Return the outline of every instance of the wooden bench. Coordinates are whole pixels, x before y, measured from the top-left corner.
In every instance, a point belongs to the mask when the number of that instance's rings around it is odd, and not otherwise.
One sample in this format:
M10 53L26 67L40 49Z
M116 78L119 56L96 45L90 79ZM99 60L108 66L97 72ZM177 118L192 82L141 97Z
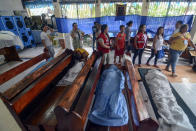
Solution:
M152 108L150 104L148 101L147 97L143 97L142 94L141 90L139 86L135 71L134 67L132 63L131 58L127 59L125 61L126 70L128 71L128 76L130 76L126 79L131 83L131 86L127 84L128 88L126 88L127 98L130 104L129 103L129 108L132 115L131 118L131 120L133 128L134 131L144 131L148 130L151 131L155 131L157 130L159 125ZM147 102L148 108L146 105ZM148 111L151 110L150 112ZM131 87L131 91L130 89Z
M86 63L81 71L78 75L74 82L68 90L64 95L60 102L58 104L54 111L55 111L56 117L58 122L57 129L58 131L71 130L75 131L76 130L83 130L88 116L88 112L90 108L93 99L94 93L98 79L98 76L100 73L103 62L103 59L98 59L95 64L94 63L97 57L93 55ZM91 72L91 67L94 65L94 67ZM86 80L87 76L89 76L88 79L87 78Z
M67 88L56 88L55 84L56 84L71 67L72 59L72 54L71 56L69 52L65 51L65 52L56 58L55 58L48 63L26 77L8 90L0 95L1 98L7 106L18 123L20 125L21 129L30 130L55 130L56 125L57 123L56 118L53 112L54 108L58 105L57 104L59 100L60 102L62 95L66 89Z
M94 101L94 93L100 77L102 71L104 67L103 66L104 58L101 58L97 59L94 66L93 67L92 71L90 71L89 75L87 75L88 71L81 71L80 73L84 75L78 75L78 76L74 83L69 89L69 90L64 96L64 97L59 103L55 110L56 117L58 121L57 130L60 131L84 131L82 130L91 131L98 131L96 130L103 131L128 131L132 129L132 120L131 109L127 109L129 110L129 116L130 118L128 124L123 126L117 127L109 127L97 125L93 123L88 120L88 114L90 111ZM126 79L125 85L124 94L127 101L128 108L131 108L131 105L128 90L127 81ZM124 72L124 74L129 71L126 71L131 69L124 66L118 66L118 68Z
M47 54L45 53L44 53L40 54L40 55L33 58L32 59L25 62L5 72L1 74L0 75L0 85L6 82L14 77L19 74L26 70L32 66L47 58Z

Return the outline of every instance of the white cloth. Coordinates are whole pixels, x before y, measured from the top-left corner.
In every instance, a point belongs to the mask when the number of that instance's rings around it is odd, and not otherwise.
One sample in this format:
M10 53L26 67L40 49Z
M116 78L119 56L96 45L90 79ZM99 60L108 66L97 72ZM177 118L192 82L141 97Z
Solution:
M65 86L73 84L72 83L75 79L81 70L84 65L84 62L79 62L73 66L62 79L58 82L57 86Z
M184 112L182 108L178 105L174 96L172 92L168 81L166 76L162 73L159 71L155 69L151 69L153 70L149 70L145 77L147 83L148 83L150 89L151 95L152 93L152 98L158 110L158 112L161 117L159 120L160 125L158 131L194 131L194 129L189 120L187 116Z
M45 43L47 47L50 46L52 46L52 43L49 37L48 38L48 34L45 32L41 32L40 36L41 38L41 40L45 40Z
M164 41L162 36L159 36L159 40L158 38L155 44L155 49L158 50L162 50L163 43Z
M66 44L65 48L67 49L71 49L74 50L72 42L72 38L70 34L66 34L65 37L65 46Z
M20 46L21 49L25 48L24 47L24 46L20 38L18 37L20 36L16 36L13 32L7 31L0 31L0 50L2 48L14 46L15 45Z

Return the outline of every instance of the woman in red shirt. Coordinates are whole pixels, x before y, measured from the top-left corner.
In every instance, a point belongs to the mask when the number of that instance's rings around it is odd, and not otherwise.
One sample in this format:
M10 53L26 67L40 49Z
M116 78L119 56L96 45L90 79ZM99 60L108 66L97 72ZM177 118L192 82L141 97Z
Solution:
M109 42L108 27L106 24L103 24L101 28L101 33L98 38L98 47L97 48L99 52L103 55L104 55L105 59L105 63L104 61L105 64L109 64L109 55L110 47Z
M116 56L119 56L119 63L121 63L121 59L123 56L125 48L125 40L126 34L124 33L125 31L125 26L123 25L120 26L120 31L117 36L115 41L116 45L115 49L114 62L116 65Z
M142 25L144 24L140 25L137 35L135 37L134 42L135 50L133 58L133 64L135 64L135 60L138 55L139 55L139 59L138 62L139 66L141 66L141 62L143 51L144 53L144 48L146 47L147 43L147 38L146 29L146 25Z

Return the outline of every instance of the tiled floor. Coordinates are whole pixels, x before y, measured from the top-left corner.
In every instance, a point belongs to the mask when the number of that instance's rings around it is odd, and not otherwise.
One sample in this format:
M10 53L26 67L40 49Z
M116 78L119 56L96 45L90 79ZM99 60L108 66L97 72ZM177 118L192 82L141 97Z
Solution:
M196 83L191 83L183 81L185 82L181 83L172 83L173 86L178 93L183 99L184 101L187 105L192 111L195 115L196 117Z

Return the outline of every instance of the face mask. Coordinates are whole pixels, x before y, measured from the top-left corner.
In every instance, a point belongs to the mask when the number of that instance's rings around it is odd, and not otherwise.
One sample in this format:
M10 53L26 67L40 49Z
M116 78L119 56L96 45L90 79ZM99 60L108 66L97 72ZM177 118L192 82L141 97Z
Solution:
M184 45L188 45L188 40L184 40Z

